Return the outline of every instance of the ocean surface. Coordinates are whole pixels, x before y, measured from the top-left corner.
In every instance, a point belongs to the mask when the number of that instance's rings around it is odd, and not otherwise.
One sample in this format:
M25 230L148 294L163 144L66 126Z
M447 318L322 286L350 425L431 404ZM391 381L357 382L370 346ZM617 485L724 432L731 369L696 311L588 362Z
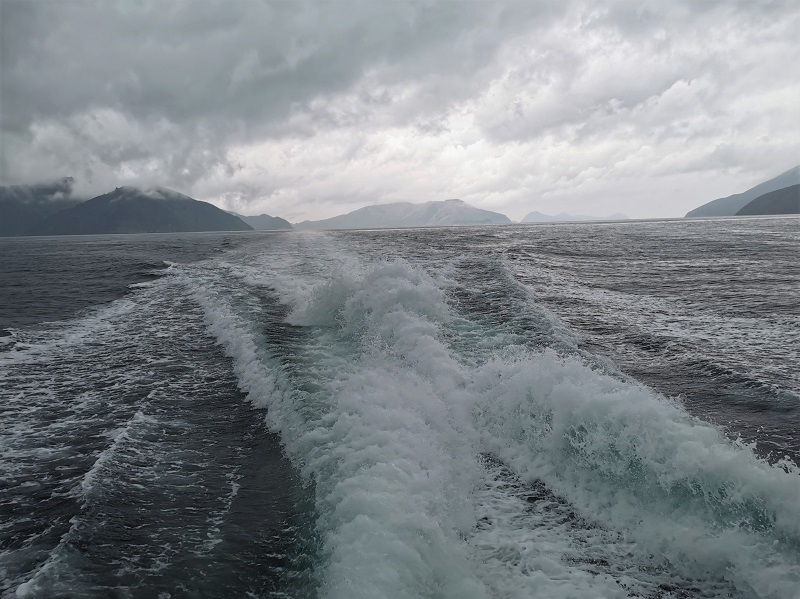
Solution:
M363 231L154 235L0 239L0 598L442 598L798 598L800 590L800 218L757 218Z

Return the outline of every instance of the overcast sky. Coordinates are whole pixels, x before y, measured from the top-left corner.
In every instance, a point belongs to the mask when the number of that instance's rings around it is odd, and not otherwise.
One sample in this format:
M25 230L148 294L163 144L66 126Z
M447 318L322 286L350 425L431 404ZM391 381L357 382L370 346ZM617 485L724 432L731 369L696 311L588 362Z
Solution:
M789 0L446 1L373 0L316 2L128 0L117 2L71 0L0 0L0 183L31 183L71 174L81 195L100 194L125 184L159 184L245 214L266 212L295 221L333 216L371 203L457 199L519 219L531 210L601 215L621 212L633 217L680 216L703 202L743 190L800 163L800 2Z

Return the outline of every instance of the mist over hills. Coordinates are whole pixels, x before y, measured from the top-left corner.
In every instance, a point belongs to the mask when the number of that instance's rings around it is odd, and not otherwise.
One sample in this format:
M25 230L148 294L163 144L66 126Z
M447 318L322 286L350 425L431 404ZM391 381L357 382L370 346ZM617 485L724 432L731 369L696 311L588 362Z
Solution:
M51 215L80 203L83 199L73 197L73 179L69 177L64 177L54 181L25 185L0 186L0 236L12 236L29 234L39 222Z
M741 193L717 199L702 205L686 214L685 217L700 217L731 216L735 215L748 204L755 199L767 193L794 185L800 184L800 164L775 177Z
M525 223L567 222L602 221L628 220L630 218L623 214L616 213L608 216L599 216L573 215L563 212L556 215L549 215L536 211L527 214L520 222Z
M85 201L72 197L72 178L65 178L53 183L0 188L0 236L36 235L56 235L208 231L234 231L253 230L246 223L210 204L162 187L143 189L132 187L118 187L114 191Z
M255 230L290 230L294 228L290 222L282 218L263 214L252 216L245 216L229 210L228 213L237 217L250 226Z
M61 235L84 234L211 231L228 230L233 231L252 230L248 224L208 203L199 201L174 191L160 187L141 189L134 187L119 187L113 191L61 211L47 218L35 228L35 233L42 235Z
M0 236L212 231L243 231L254 230L401 228L493 224L508 224L512 222L506 215L478 208L457 199L421 203L401 202L368 206L327 219L304 221L294 225L282 218L265 214L247 216L220 209L215 206L163 187L142 188L126 186L88 200L73 196L73 178L64 177L53 181L29 185L0 186ZM744 192L709 202L688 213L687 217L800 213L800 165ZM541 223L627 220L627 216L619 213L606 216L560 213L553 216L532 210L519 222L526 223Z
M495 224L506 224L511 222L509 218L502 214L477 208L457 199L416 204L407 202L401 202L364 207L343 215L316 221L304 221L295 225L299 229L346 229L424 227L460 225Z

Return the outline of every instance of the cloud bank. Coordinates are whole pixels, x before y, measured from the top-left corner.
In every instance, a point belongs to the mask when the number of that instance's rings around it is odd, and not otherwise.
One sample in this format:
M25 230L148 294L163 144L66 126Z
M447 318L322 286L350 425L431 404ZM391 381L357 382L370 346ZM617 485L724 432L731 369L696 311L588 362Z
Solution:
M254 0L231 2L75 2L3 0L0 4L0 151L0 183L25 183L73 175L77 194L99 193L122 184L159 184L243 213L271 213L295 220L324 218L369 204L402 200L420 202L454 197L517 218L530 211L602 214L621 211L635 217L679 216L704 201L738 191L800 163L800 77L793 65L800 64L800 6L790 1L562 2L270 2Z

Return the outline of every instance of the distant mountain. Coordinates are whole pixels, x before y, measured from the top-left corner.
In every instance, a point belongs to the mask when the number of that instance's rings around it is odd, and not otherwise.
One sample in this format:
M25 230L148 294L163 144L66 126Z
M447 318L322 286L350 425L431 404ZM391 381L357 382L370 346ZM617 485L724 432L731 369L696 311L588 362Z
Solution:
M284 230L293 229L292 224L280 217L274 217L266 214L262 214L254 216L245 216L232 211L227 212L237 217L250 226L255 230Z
M111 192L91 199L48 217L34 229L34 234L47 235L168 232L215 231L232 231L253 230L246 223L208 203L199 201L169 189L157 187L144 190L133 187L120 187Z
M534 211L526 215L520 222L525 223L565 222L592 221L607 221L626 220L630 218L622 214L615 214L608 216L603 216L571 215L563 212L553 216Z
M72 196L73 178L65 177L52 182L26 185L0 186L0 236L10 236L27 235L45 218L62 210L73 206L83 201Z
M458 199L442 201L434 201L418 204L403 202L368 206L340 216L318 221L303 221L295 226L300 229L347 229L425 227L436 226L490 224L504 224L512 222L505 215L473 207Z
M750 202L758 197L770 192L800 183L800 164L779 175L744 192L711 201L687 213L686 217L732 216L736 214Z
M750 202L737 212L736 215L769 215L792 214L800 214L800 184L797 184L770 192L760 196Z

